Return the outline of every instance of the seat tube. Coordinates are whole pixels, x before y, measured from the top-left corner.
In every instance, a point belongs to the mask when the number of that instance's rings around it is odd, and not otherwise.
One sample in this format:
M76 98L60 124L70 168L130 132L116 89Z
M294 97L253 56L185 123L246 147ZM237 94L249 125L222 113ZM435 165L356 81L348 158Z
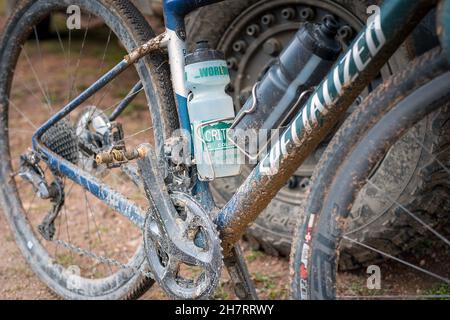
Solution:
M181 129L185 132L191 134L190 122L187 105L188 90L187 90L184 70L185 64L185 57L187 52L186 45L185 15L200 7L224 1L225 0L163 0L164 16L166 28L167 42L167 46L169 57L172 80L172 84L175 95ZM201 197L208 208L214 208L214 202L207 183L203 182L198 182L195 187L194 193Z
M186 89L184 72L186 49L186 38L185 23L184 19L187 14L200 7L224 1L225 0L163 0L164 14L166 28L166 32L168 36L168 41L167 45L169 54L170 67L172 76L172 83L175 94L181 128L189 132L191 131L189 117L187 107L187 102L188 90Z

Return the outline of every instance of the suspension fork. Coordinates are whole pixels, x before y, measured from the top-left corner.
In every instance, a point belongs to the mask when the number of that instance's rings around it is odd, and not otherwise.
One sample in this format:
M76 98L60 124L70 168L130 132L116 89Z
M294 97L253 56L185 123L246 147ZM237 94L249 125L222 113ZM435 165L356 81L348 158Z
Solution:
M385 2L380 11L374 15L371 23L358 35L353 43L341 57L326 78L318 87L294 119L268 153L258 164L228 203L220 210L216 222L221 232L222 244L225 258L231 253L233 245L241 238L247 228L257 217L307 157L331 131L362 91L379 72L382 67L395 52L406 38L436 3L432 0L393 0Z

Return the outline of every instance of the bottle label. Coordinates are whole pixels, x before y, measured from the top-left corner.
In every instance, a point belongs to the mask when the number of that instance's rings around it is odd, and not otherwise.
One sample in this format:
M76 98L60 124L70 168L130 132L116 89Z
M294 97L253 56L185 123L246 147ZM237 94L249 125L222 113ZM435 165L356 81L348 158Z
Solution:
M198 70L198 74L193 77L196 79L210 77L225 76L229 76L229 72L227 66L211 66L209 67L199 68Z
M226 61L218 60L208 61L196 63L197 64L187 65L185 68L185 78L188 83L190 82L197 83L205 81L209 81L213 79L219 82L224 85L224 86L230 82L230 76Z
M204 141L203 146L203 151L207 150L210 152L222 151L236 148L236 146L230 142L227 138L227 133L232 124L232 121L222 121L203 127L200 131L201 135L201 139Z

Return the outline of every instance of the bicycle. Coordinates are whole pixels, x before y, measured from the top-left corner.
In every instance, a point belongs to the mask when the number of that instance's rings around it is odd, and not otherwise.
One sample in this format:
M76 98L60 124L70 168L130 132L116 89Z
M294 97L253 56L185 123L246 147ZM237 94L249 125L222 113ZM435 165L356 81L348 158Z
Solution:
M257 165L229 202L217 212L205 181L199 180L192 160L182 165L174 158L172 133L179 128L191 132L188 108L188 91L184 72L186 51L184 24L185 15L200 7L221 1L163 1L167 32L155 37L138 11L126 1L72 1L91 16L101 17L111 30L108 37L114 33L128 52L123 60L73 99L77 89L69 82L68 103L59 111L54 112L47 85L37 81L51 117L38 127L9 98L16 63L26 40L34 33L38 54L42 51L35 26L49 13L65 10L68 3L54 0L21 2L7 26L2 40L0 72L0 93L2 108L1 153L2 204L24 255L40 278L55 292L66 298L136 298L147 290L155 280L172 298L206 298L211 296L218 283L223 262L229 271L239 298L257 298L239 248L236 244L248 226L266 206L302 162L331 131L344 113L425 15L438 2L394 0L386 3L318 86L293 101L303 106L293 115L278 141L273 141L269 152ZM443 16L441 27L442 52L435 51L419 59L417 70L410 70L393 78L394 87L377 89L365 100L363 111L357 111L342 127L328 148L315 177L316 182L305 209L307 220L300 220L291 261L293 295L297 298L336 298L337 249L342 239L358 242L344 234L345 219L364 183L398 138L421 119L442 106L449 99L447 50L449 1L441 1ZM114 251L115 258L106 257L72 244L70 238L82 240L82 234L70 235L65 205L74 186L81 186L80 197L96 196L99 206L107 206L135 225L131 239L137 239L142 232L144 244L131 246L125 252L136 252L124 262L118 251ZM69 115L134 64L137 70L136 83L123 100L107 109L113 113L108 116L93 105L79 113L73 129ZM127 137L118 119L136 95L144 91L149 105L152 125ZM33 129L32 151L10 159L10 145L19 145L8 134L8 105L16 110ZM50 247L56 257L58 248L62 247L81 256L80 261L86 258L108 265L109 275L99 274L95 264L82 276L67 269L73 261L57 262L49 255ZM43 220L27 216L16 183L17 175L27 182L31 208L36 196L44 200L49 211ZM146 144L131 148L124 143L153 128L154 147ZM249 108L236 117L240 120L264 102L253 95ZM131 189L145 191L145 199L130 200L123 194ZM121 169L126 181L107 182L115 168ZM58 238L62 231L60 209L66 217L67 242ZM185 266L201 268L194 279L184 272ZM420 219L416 219L447 244L446 238ZM32 75L38 79L27 53L23 51ZM381 103L392 96L397 99L389 105ZM93 209L86 204L85 213L93 215ZM163 51L167 47L170 70ZM74 181L65 193L67 180ZM446 170L445 159L437 162ZM442 275L439 279L448 284L448 278ZM449 208L443 199L444 214ZM337 181L344 181L345 188L341 188ZM83 51L87 27L81 45ZM330 174L338 167L339 175ZM64 48L58 31L59 44ZM334 22L328 19L330 29ZM114 244L114 237L107 239ZM413 81L420 75L421 81Z

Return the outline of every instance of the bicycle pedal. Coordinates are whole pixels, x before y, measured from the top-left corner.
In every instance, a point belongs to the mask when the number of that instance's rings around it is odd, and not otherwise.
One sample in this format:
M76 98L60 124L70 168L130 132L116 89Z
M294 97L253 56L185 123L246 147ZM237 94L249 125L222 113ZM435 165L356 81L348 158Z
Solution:
M119 146L114 146L111 150L97 154L95 160L97 166L105 165L109 168L116 168L128 163L130 161L144 158L146 154L145 148L141 148L139 147L134 149L130 151L127 151L124 145L117 145Z

